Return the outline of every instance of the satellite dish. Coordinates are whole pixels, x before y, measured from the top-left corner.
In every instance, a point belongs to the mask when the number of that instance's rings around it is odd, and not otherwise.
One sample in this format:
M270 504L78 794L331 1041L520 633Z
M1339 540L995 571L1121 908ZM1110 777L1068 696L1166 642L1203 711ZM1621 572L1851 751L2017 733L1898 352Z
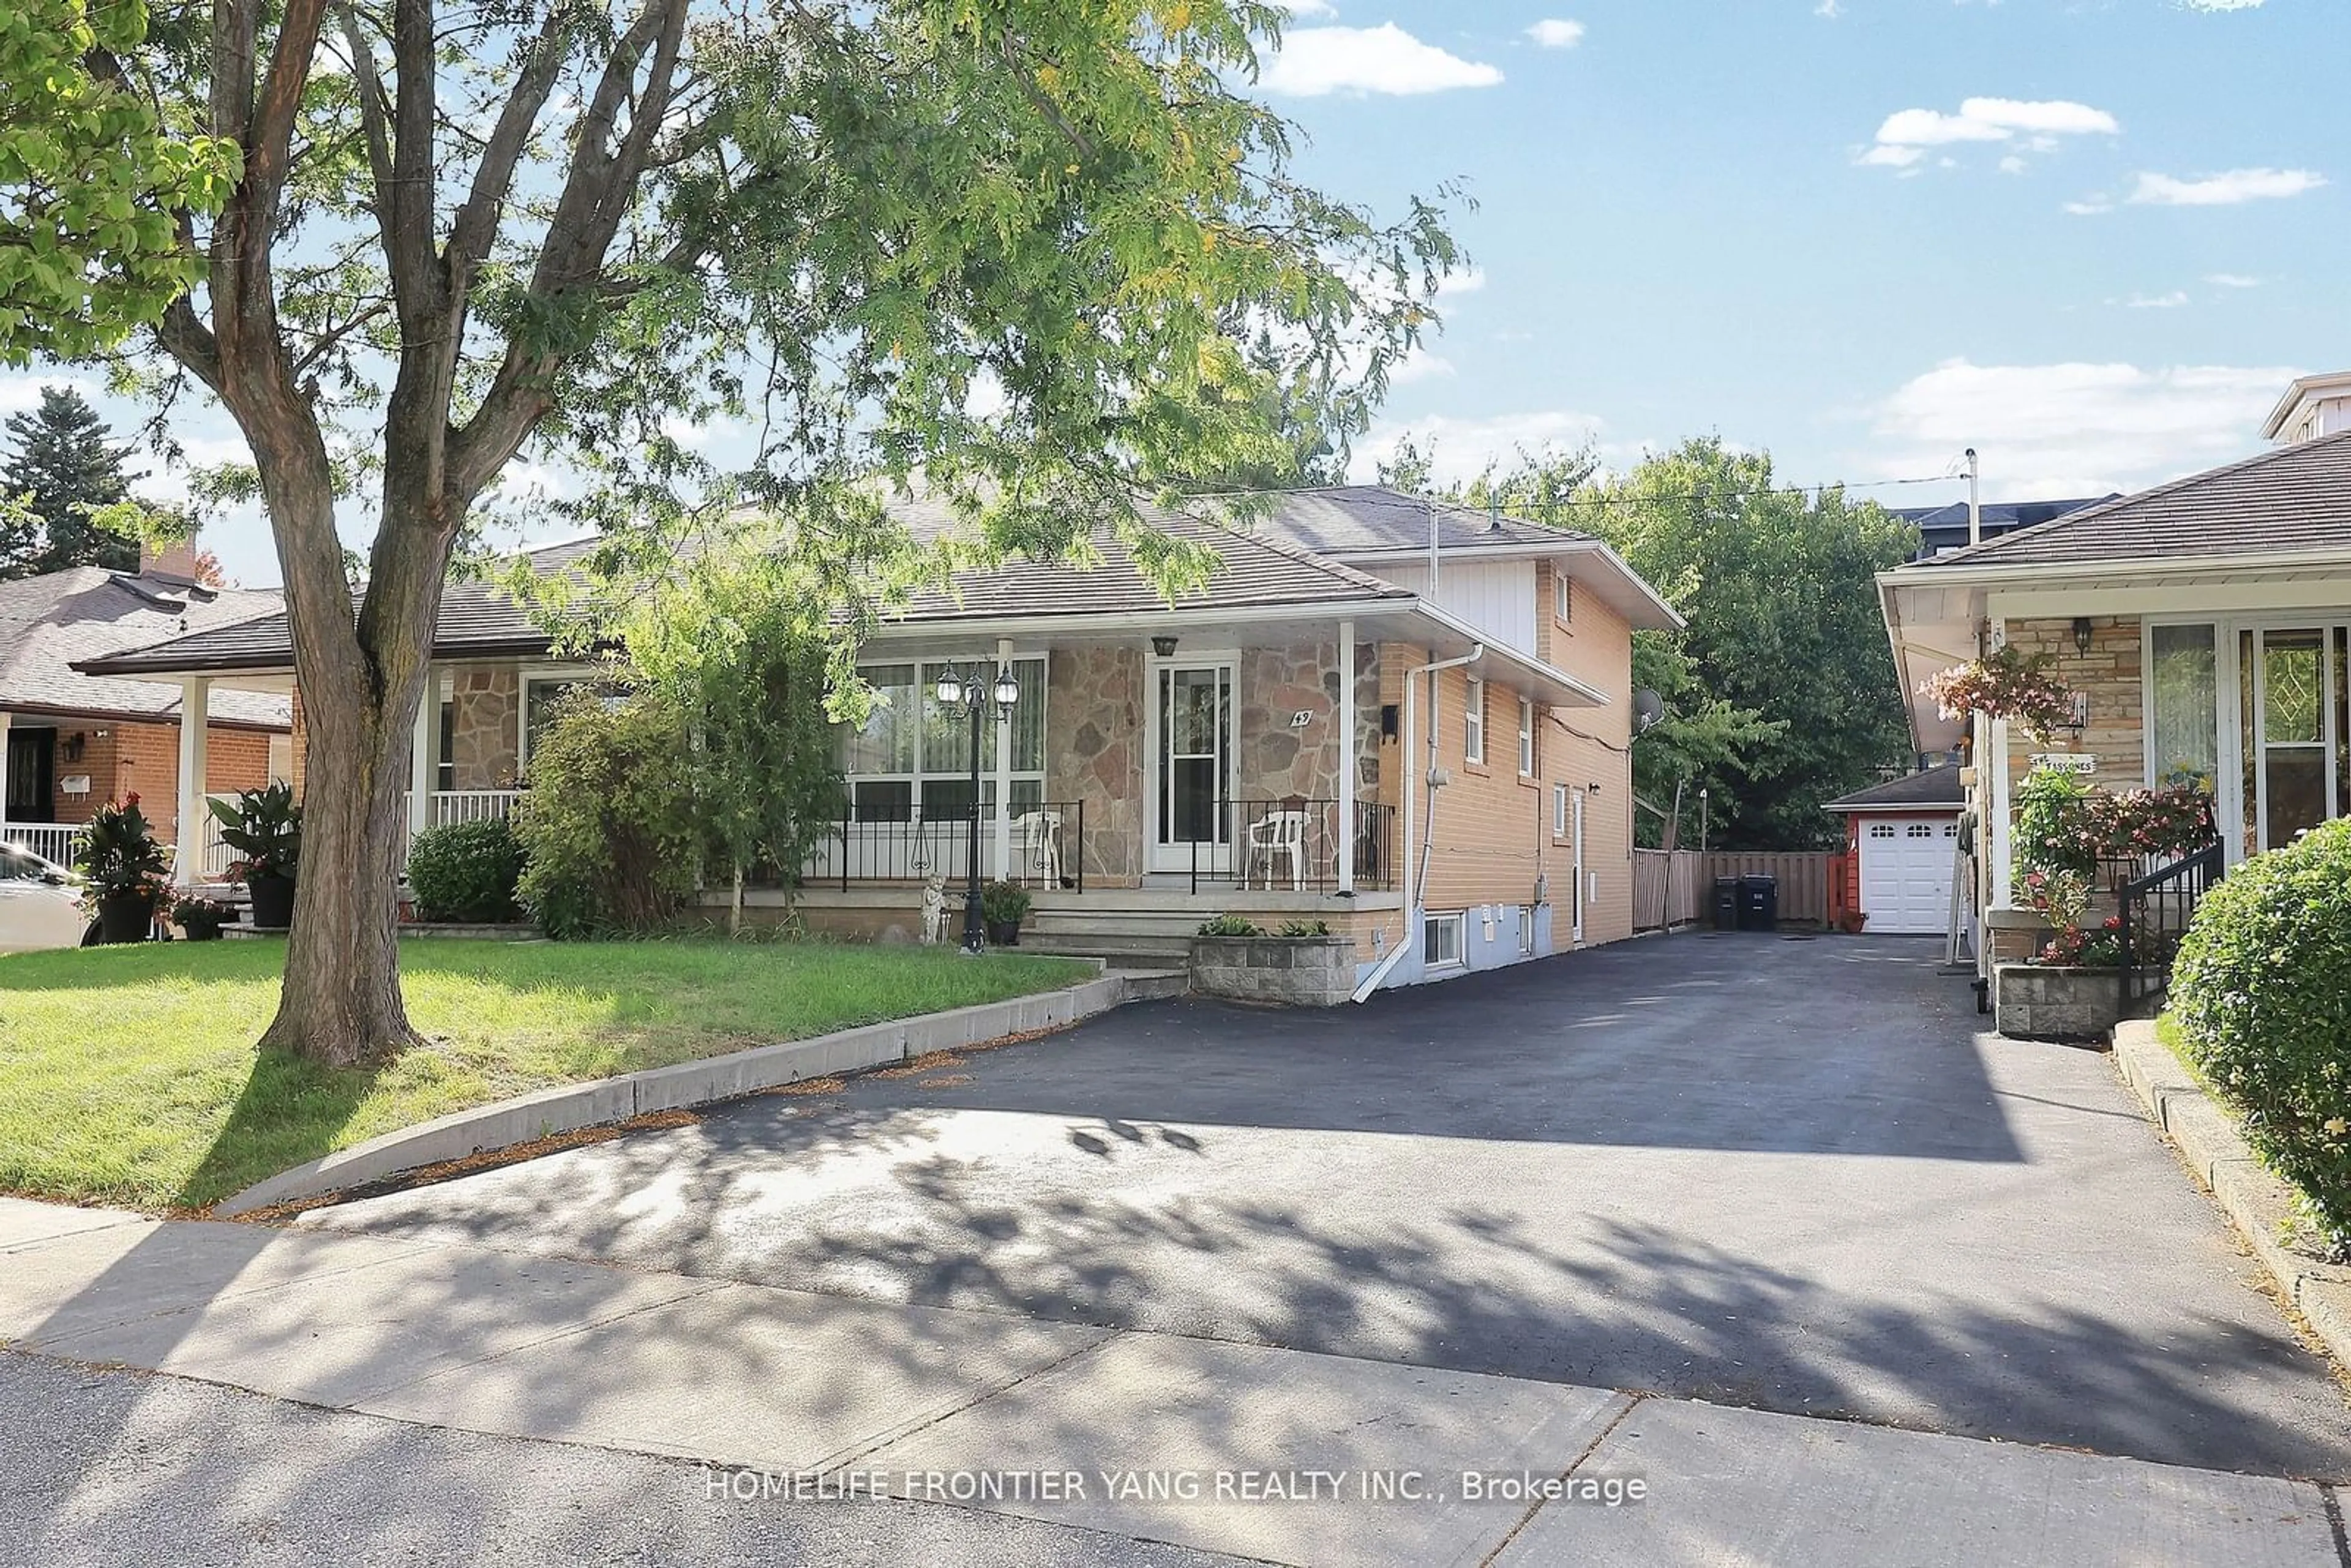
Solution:
M1666 718L1665 702L1656 689L1641 688L1635 692L1633 699L1635 735L1645 733Z

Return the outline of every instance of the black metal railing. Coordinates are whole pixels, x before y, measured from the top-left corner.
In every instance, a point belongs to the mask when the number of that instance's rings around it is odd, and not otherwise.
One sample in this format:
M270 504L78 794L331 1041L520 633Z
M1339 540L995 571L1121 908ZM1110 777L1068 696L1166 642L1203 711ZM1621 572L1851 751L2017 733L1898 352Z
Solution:
M1192 893L1220 887L1333 894L1339 888L1340 809L1338 800L1291 797L1276 800L1235 800L1206 804L1184 828L1188 836L1188 878ZM1359 891L1389 891L1395 884L1394 808L1361 800L1354 804L1353 887Z
M803 885L836 885L844 892L859 883L921 883L937 876L952 888L968 879L974 812L969 807L909 808L901 814L859 816L846 811L812 850L802 875ZM978 852L982 875L1067 891L1083 891L1085 852L1084 802L1072 800L1017 807L1010 815L1005 863L997 862L997 817L991 805L978 810Z
M2168 983L2173 957L2204 894L2226 873L2225 848L2218 841L2116 887L2119 923L2121 1001L2126 1014L2165 989Z

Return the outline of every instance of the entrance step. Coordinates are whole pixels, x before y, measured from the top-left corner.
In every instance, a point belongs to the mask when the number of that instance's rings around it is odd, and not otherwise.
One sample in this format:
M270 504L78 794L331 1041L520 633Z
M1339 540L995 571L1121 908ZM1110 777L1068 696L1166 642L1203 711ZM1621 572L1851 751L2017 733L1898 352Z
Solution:
M1130 968L1113 964L1104 974L1122 979L1128 1000L1150 1000L1182 997L1189 992L1189 976L1186 968Z

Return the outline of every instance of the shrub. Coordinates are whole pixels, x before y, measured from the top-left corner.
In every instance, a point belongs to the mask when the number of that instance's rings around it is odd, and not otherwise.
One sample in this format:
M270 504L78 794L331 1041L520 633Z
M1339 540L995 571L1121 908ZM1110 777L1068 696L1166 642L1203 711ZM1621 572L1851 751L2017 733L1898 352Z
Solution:
M444 825L418 834L410 855L408 876L421 919L473 923L501 923L514 920L518 913L517 888L527 862L522 844L510 821L496 819Z
M2179 946L2171 986L2171 1008L2189 1057L2205 1077L2240 1113L2247 1139L2267 1166L2303 1194L2304 1212L2337 1255L2351 1254L2351 821L2337 820L2315 830L2294 845L2249 860L2205 895Z
M981 894L982 919L991 924L1017 925L1027 916L1032 906L1033 900L1029 891L1019 883L998 879L984 884Z
M1229 913L1216 916L1201 924L1197 930L1198 935L1206 936L1245 937L1264 936L1264 931L1243 915Z
M2093 814L2091 789L2076 774L2042 767L2032 771L2017 788L2013 844L2016 893L2027 892L2026 878L2033 873L2076 873L2086 880L2095 873L2102 848L2101 834Z
M1316 920L1292 920L1280 925L1276 934L1284 938L1321 937L1332 935L1327 922Z
M587 685L565 694L532 745L528 790L517 809L514 826L527 858L517 891L523 907L548 936L562 938L651 931L670 923L696 885L703 831L695 815L690 728L673 702L647 691L611 696Z

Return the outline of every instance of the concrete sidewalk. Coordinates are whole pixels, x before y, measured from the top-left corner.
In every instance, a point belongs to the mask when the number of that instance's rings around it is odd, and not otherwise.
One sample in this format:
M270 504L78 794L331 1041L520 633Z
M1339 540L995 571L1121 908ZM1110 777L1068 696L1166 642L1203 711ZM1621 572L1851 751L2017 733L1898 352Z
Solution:
M1223 1553L1288 1563L1611 1562L1737 1563L2231 1563L2344 1566L2326 1491L2315 1485L1639 1396L1632 1394L980 1312L904 1306L455 1246L135 1217L0 1199L0 1342L40 1355L151 1369L326 1406L465 1431L705 1460L746 1474L682 1472L705 1507L746 1510L792 1495L888 1493Z

